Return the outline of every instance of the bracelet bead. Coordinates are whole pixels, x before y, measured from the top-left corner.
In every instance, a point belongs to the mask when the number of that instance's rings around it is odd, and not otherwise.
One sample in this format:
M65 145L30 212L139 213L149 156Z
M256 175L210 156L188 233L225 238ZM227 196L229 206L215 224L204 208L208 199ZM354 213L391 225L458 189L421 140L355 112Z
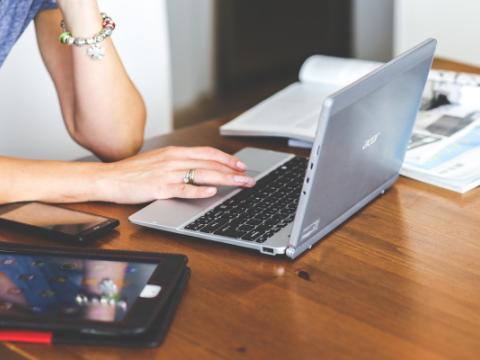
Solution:
M108 17L106 18L105 18L102 25L104 29L105 28L109 27L113 30L114 30L116 26L115 22L110 18Z
M84 46L86 44L86 40L81 38L76 38L74 41L74 45L78 46L79 47Z
M64 32L62 32L59 37L59 41L63 44L67 44L70 37L71 39L72 37L72 36L70 32L66 31Z

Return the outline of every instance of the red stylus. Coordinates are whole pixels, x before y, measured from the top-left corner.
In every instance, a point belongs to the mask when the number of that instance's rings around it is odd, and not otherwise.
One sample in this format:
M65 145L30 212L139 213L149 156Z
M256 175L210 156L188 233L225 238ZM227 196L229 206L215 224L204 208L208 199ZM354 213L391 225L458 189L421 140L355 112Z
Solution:
M48 332L25 331L19 330L21 331L16 331L0 330L0 341L5 342L5 341L12 342L21 342L43 344L52 344L53 334Z

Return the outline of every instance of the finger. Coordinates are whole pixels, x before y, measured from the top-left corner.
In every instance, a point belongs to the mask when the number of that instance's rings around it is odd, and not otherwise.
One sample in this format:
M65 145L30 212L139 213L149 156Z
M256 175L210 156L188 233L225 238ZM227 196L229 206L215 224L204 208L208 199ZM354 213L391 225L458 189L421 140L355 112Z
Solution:
M185 184L174 184L169 186L168 194L172 197L189 199L200 198L208 198L214 196L218 190L214 187L207 187L197 186Z
M247 168L246 164L245 164L237 158L224 152L214 148L210 147L178 147L176 148L171 148L168 150L173 157L182 159L183 158L198 160L209 160L216 161L223 164L227 165L228 167L242 171L245 171Z
M238 170L234 169L216 161L206 160L192 160L186 159L188 160L174 160L168 161L162 164L162 168L173 171L180 170L185 172L191 169L206 169L221 172L228 173L232 173L234 170L236 174L239 174Z
M241 174L235 173L228 173L216 171L205 169L196 169L194 172L194 178L193 180L196 185L206 185L229 186L234 186L251 187L255 186L256 182L253 178ZM173 172L170 174L173 178L175 182L182 182L185 176L185 172L177 171L179 172Z

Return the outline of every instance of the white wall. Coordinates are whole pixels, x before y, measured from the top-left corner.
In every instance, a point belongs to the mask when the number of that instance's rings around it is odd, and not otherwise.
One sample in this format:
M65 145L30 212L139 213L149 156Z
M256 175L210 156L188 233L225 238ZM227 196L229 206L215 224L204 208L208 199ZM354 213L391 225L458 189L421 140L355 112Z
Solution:
M353 0L353 50L354 57L368 60L383 61L387 61L391 59L393 50L393 34L394 0ZM417 0L420 2L424 0Z
M71 159L85 155L86 151L78 146L68 137L62 121L56 96L52 83L41 61L35 41L33 27L30 27L15 47L0 71L0 154L38 159ZM165 0L144 0L139 2L127 0L100 0L101 8L112 16L118 24L113 38L129 73L145 98L148 111L148 120L146 136L150 137L170 130L172 126L170 65Z
M480 66L480 47L478 39L480 32L480 0L396 0L395 9L395 53L400 52L428 37L436 37L439 41L437 52L437 56L472 64Z
M172 71L173 83L173 101L175 109L185 108L194 103L204 95L210 95L214 90L214 70L215 64L214 53L215 49L214 18L214 0L167 0L171 46Z

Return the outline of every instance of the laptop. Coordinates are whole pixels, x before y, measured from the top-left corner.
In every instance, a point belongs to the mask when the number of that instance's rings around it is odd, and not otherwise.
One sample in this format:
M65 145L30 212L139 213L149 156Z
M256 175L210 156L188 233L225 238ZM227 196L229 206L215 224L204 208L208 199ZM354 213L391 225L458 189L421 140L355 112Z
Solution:
M155 201L129 217L130 222L147 227L256 250L269 255L285 255L293 259L299 256L394 184L399 174L416 118L436 47L436 40L429 39L324 100L315 140L309 158L303 158L288 153L252 148L246 148L234 154L248 165L250 175L257 179L257 185L251 189L221 188L214 198L193 200L176 199Z

